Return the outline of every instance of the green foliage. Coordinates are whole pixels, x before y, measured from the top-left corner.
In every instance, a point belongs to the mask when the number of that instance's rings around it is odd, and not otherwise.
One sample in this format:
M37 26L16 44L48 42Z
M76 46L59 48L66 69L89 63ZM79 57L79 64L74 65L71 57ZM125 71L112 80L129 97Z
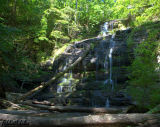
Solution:
M140 106L144 107L151 108L156 105L159 104L160 97L158 93L160 92L160 89L158 84L157 84L159 69L159 63L157 63L157 52L158 48L157 48L160 43L160 42L158 39L158 38L160 31L159 27L154 28L156 26L151 24L146 24L145 27L145 31L146 31L148 35L146 39L143 41L135 48L134 52L135 58L132 63L133 64L129 67L129 71L131 72L129 77L130 79L129 83L130 85L128 88L129 92L137 102ZM132 42L136 38L133 38L135 33L139 33L139 29L140 30L144 29L144 26L142 26L131 34L131 36L133 40L131 41L131 37L130 39L130 43L134 43ZM160 23L159 23L155 25L157 26L160 26Z
M0 71L1 69L0 74L0 81L4 80L4 77L9 75L7 74L9 73L11 68L12 68L14 61L13 63L14 59L14 56L12 52L13 52L14 45L13 44L13 35L18 32L18 29L14 28L10 28L2 24L0 24L0 36L1 34L0 39Z
M9 24L13 24L17 25L18 24L22 25L22 23L25 24L34 24L34 25L38 23L41 17L42 12L43 14L44 9L48 8L50 3L49 0L30 0L26 1L20 0L10 0L8 1L4 0L0 0L1 5L0 10L1 14L0 15L2 17L4 17L8 20L6 20Z
M159 90L156 83L158 66L156 62L157 50L157 45L159 45L159 23L152 25L146 25L146 23L160 20L160 0L141 0L143 1L135 0L103 0L105 1L99 0L0 0L1 5L0 10L0 74L1 82L5 82L9 79L11 84L16 84L14 80L31 81L39 78L48 72L41 71L39 64L43 62L53 55L55 59L66 47L70 43L76 40L87 38L90 36L98 36L100 25L109 20L122 19L127 26L138 26L143 24L143 26L135 28L130 37L129 46L133 48L137 47L134 54L135 58L130 68L131 73L130 78L130 90L132 91L135 98L139 103L143 102L143 96L147 94L145 102L147 105L152 106L158 103L159 96L158 95ZM148 36L146 40L142 40L140 45L135 45L133 38L136 32L143 34L145 29ZM140 91L140 95L136 96L135 88ZM95 79L95 75L92 74L89 78ZM94 48L95 45L90 45Z
M76 38L79 31L80 25L76 24L73 17L75 15L75 11L69 7L67 7L63 9L59 9L52 7L44 11L44 14L41 20L41 28L37 34L38 38L35 39L35 42L38 43L42 42L43 43L49 43L53 46L51 47L56 47L60 45L68 42L72 39Z
M112 9L112 16L109 18L114 19L130 19L126 21L128 22L130 26L138 26L143 24L149 21L156 21L160 19L160 9L157 8L160 8L160 1L158 0L141 0L143 1L135 0L131 0L133 1L127 0L117 0L115 3L113 8Z

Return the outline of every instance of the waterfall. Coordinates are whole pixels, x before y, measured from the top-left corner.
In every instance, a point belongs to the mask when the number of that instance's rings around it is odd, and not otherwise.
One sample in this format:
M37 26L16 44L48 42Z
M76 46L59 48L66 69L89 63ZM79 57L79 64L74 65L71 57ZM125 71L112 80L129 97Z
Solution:
M107 80L103 83L107 84L111 84L112 86L112 91L114 88L114 83L112 79L112 56L113 50L115 46L115 40L114 42L115 34L113 34L110 40L109 51L109 55L108 53L106 54L104 66L107 70L108 72L108 57L109 59L109 80L107 77ZM113 29L113 24L111 24L111 29Z
M110 107L110 102L108 97L106 100L105 107L108 108Z
M110 29L113 30L113 23L111 22L105 22L103 26L101 28L101 34L104 38L100 43L95 49L96 67L96 81L98 82L100 75L99 77L99 72L102 67L104 67L105 71L110 73L109 74L109 75L103 83L107 85L111 85L111 90L114 90L114 83L112 79L112 55L115 45L115 40L114 42L115 35L114 33L110 39L109 44L108 42L108 38L106 37L110 37L109 31ZM109 97L104 96L104 95L101 90L94 90L93 93L91 101L91 105L94 107L99 107L103 106L107 108L111 106L110 105L109 95L106 95ZM103 105L100 103L103 102ZM101 82L101 79L100 80Z
M62 93L63 91L63 86L62 85L58 85L57 88L57 93Z
M59 85L57 85L57 93L59 93L66 92L67 89L67 93L68 92L72 92L72 80L73 82L72 70L70 70L68 74L65 74L63 78L61 80ZM63 68L62 67L62 71L65 71L68 66L70 62L68 58L66 61L65 59L65 64Z
M98 74L99 62L99 58L97 52L96 53L96 82L98 79Z
M70 70L69 73L69 87L68 92L72 92L72 70Z
M65 61L65 65L62 70L65 71L68 65L68 61L66 59Z
M109 23L107 22L106 21L102 27L101 31L103 36L104 36L108 35L106 34L108 31Z
M109 23L107 22L106 22L102 25L104 26L101 26L101 30L102 36L106 36L109 31L108 32L109 27Z

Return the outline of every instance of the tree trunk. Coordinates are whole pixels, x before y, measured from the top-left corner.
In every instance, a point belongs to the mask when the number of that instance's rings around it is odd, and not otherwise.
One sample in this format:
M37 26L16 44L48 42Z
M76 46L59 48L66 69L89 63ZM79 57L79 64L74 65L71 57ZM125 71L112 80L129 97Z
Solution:
M18 125L22 127L49 127L58 126L73 127L88 126L86 127L93 126L99 127L100 126L106 127L125 127L131 125L137 126L142 124L147 123L147 126L145 127L153 127L153 122L150 121L154 121L154 125L157 125L154 127L156 127L160 126L160 122L159 124L160 118L160 114L154 115L156 114L113 114L97 115L93 115L77 117L65 118L60 118L42 117L31 117L20 115L16 115L6 114L0 113L0 119L2 122L3 127L4 125L6 126L12 123L12 125L18 126Z
M41 113L45 113L49 111L44 111L40 110L42 111L36 110L7 110L3 109L5 110L0 110L0 113L5 114L19 115L34 115L35 114L36 115Z

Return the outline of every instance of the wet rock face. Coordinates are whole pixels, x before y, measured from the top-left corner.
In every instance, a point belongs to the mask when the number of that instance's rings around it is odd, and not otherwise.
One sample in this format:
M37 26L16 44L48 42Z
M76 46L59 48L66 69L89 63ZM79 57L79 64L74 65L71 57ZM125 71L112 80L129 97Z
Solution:
M103 107L107 104L106 103L107 97L109 100L110 106L124 106L132 104L131 99L130 97L121 93L117 93L117 95L113 90L112 92L112 87L110 84L106 85L104 85L104 81L108 78L109 78L109 66L108 64L108 69L104 68L105 57L106 55L109 51L109 42L111 37L109 35L109 39L104 41L101 41L99 45L95 47L93 51L88 56L88 58L84 59L85 63L89 63L90 64L86 64L86 70L90 72L95 72L94 79L94 81L85 81L81 84L77 85L77 90L84 90L84 91L89 94L84 94L85 97L87 101L86 105L92 106ZM125 83L128 79L128 75L127 66L129 66L131 62L129 60L128 56L131 52L131 50L129 50L128 51L126 42L128 33L132 32L130 31L132 30L128 29L125 31L118 31L115 36L114 40L115 42L115 46L113 50L112 57L112 78L114 82L115 85L124 84L123 87L126 87ZM90 62L88 61L93 61L94 59L94 62Z
M128 57L132 50L128 50L126 42L128 33L130 32L130 29L123 31L118 31L113 39L115 41L115 45L113 49L112 56L112 79L115 87L117 87L116 91L112 88L113 84L111 83L105 84L110 75L110 68L108 60L109 60L108 55L110 51L110 47L111 35L107 35L104 39L98 40L98 44L94 45L97 39L90 40L76 43L67 48L65 52L58 59L54 61L53 66L53 71L56 73L62 71L67 67L81 55L85 49L86 46L92 44L95 46L90 52L85 58L85 59L72 69L72 77L80 81L77 83L72 83L72 87L74 86L75 89L71 91L67 91L66 86L63 87L62 93L56 93L55 84L49 88L53 88L53 90L47 90L50 92L44 92L42 97L47 98L52 101L57 105L74 105L87 106L98 107L113 106L123 106L131 104L131 98L123 93L116 93L121 88L118 88L119 84L123 84L123 87L125 87L125 83L128 78L127 66L131 64ZM57 84L62 82L58 81Z

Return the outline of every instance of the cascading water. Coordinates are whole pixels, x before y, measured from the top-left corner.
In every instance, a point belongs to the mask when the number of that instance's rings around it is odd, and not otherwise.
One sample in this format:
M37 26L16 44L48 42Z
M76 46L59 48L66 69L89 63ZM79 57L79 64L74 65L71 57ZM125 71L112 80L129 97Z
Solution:
M108 71L107 65L108 67L108 57L109 59L109 80L107 77L107 80L103 83L107 84L111 84L112 86L112 91L114 88L114 83L112 79L112 56L113 50L115 46L115 40L114 42L115 34L113 34L110 40L109 50L109 54L106 54L105 61L104 65L106 65L103 67L107 68ZM112 27L113 30L113 24L111 25Z
M67 89L67 93L68 92L72 92L72 78L73 80L72 75L72 70L70 70L68 74L65 74L61 81L59 85L57 85L57 93L62 93L63 91L63 88L64 90L65 92L66 90L64 88L68 88ZM63 66L63 71L66 69L69 63L69 62L67 59L64 68Z
M112 36L113 38L111 38L109 48L108 47L108 43L109 45L107 38L104 38L101 42L100 40L100 44L95 49L96 65L96 81L98 82L102 82L100 81L99 80L99 76L101 67L103 67L103 65L105 69L108 73L108 65L110 64L111 68L110 66L110 78L106 80L108 80L111 79L110 81L112 81L112 65L111 67L112 63L112 54L114 46L114 42L113 41L114 36ZM110 107L110 101L108 97L106 98L101 90L94 90L91 101L91 105L94 107L103 107L101 106L108 107L106 108ZM103 37L109 36L108 31L109 33L109 23L107 22L105 22L103 26L101 28L101 32ZM105 55L105 59L103 62L104 57ZM101 102L103 102L103 106L102 103Z
M57 93L62 93L63 91L63 85L57 85ZM64 76L62 79L61 84L63 84L67 82L67 78ZM66 59L65 64L65 65L62 70L64 71L67 67L68 63Z
M96 52L96 82L98 79L98 71L99 61L98 54Z
M102 30L102 35L104 36L108 35L106 34L108 31L109 23L107 22L105 22L103 26L101 32Z
M72 92L72 71L73 70L69 71L69 87L68 91L71 92Z
M57 93L63 93L63 88L64 88L63 84L67 83L67 78L65 77L63 77L61 83L61 85L57 85Z
M57 93L62 93L63 91L63 86L62 85L58 85L57 88Z
M107 51L104 62L104 67L108 72L108 63L109 65L109 79L107 76L106 82L105 80L104 84L110 84L112 88L113 91L114 89L114 83L112 79L112 56L113 50L115 46L115 40L114 42L115 34L113 34L110 40L109 48L109 52ZM108 32L108 28L109 26L108 22L106 22L103 27L104 28L102 32L104 37L105 36L108 35L106 33ZM109 98L107 98L105 103L105 107L108 107L106 108L110 107L110 103ZM113 30L113 23L111 23L111 30Z
M110 107L110 102L108 97L106 100L105 107L108 108Z
M64 71L67 67L68 63L66 59L65 64L65 65L62 70Z

